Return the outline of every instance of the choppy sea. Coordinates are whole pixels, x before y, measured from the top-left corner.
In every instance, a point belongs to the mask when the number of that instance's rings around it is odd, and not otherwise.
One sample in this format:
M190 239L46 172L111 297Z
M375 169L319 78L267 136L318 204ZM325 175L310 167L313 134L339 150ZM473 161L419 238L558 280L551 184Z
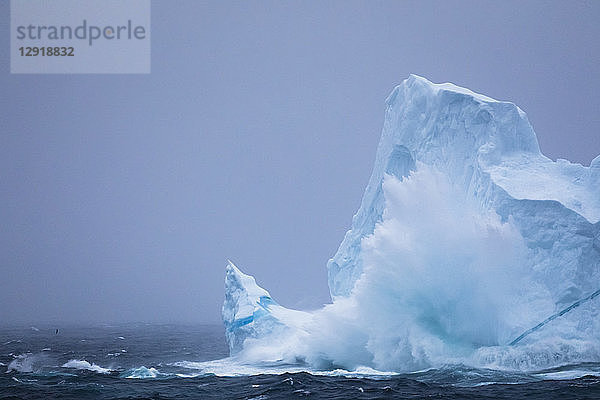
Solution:
M471 368L461 365L453 365L407 374L386 374L371 370L357 371L306 371L302 366L278 367L237 365L226 359L228 351L222 326L187 325L124 324L88 326L25 326L0 328L0 399L253 399L257 400L306 398L311 399L455 399L600 399L600 364L580 364L529 373L520 373Z

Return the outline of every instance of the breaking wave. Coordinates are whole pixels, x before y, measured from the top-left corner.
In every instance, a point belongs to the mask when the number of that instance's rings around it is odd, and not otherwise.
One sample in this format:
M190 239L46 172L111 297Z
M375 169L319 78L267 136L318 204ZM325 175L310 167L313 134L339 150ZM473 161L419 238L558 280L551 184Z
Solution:
M122 378L131 379L147 379L163 377L168 377L170 374L165 374L160 372L156 369L152 367L148 368L142 365L141 367L129 369L120 375Z
M538 283L530 270L531 261L523 238L510 217L503 222L498 214L484 208L435 167L417 163L417 169L402 180L390 175L385 176L382 187L385 200L385 209L372 234L362 239L360 251L363 272L348 296L336 298L334 303L312 313L286 314L278 317L285 327L274 324L271 335L246 338L242 349L235 357L242 362L233 371L248 373L251 368L297 371L302 369L355 371L366 368L378 371L413 371L450 364L465 364L475 367L532 371L564 364L598 361L600 352L593 338L555 333L570 324L564 317L561 323L552 321L524 345L510 346L510 342L554 312L555 303L547 288ZM590 305L583 304L572 311L571 320L578 321L578 313L595 313ZM213 365L218 374L219 365Z
M86 370L102 374L110 374L113 370L108 368L104 368L94 363L91 363L85 360L71 360L61 366L64 368L70 368L80 370Z

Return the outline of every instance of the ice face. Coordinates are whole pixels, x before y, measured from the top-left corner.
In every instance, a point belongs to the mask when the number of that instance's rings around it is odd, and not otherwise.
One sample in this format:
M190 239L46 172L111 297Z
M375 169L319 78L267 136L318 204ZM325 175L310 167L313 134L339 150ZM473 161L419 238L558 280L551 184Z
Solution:
M222 311L223 320L225 325L227 338L230 348L230 352L235 353L241 349L244 341L247 337L261 336L260 328L270 324L276 324L269 312L269 307L276 304L272 299L267 291L257 285L254 278L243 273L229 260L226 270L225 290L225 299ZM266 320L257 323L261 318Z
M341 366L348 368L364 366L387 370L403 371L455 362L510 368L536 368L574 361L600 361L600 307L594 294L600 287L600 155L587 167L561 160L554 162L541 154L536 137L524 112L512 103L497 101L451 84L435 84L412 74L388 96L383 130L376 157L375 166L358 211L336 254L328 263L328 280L333 303L313 313L303 313L285 309L275 303L264 289L234 267L228 267L223 313L232 354L241 354L250 361L281 360L291 363L300 361L322 368Z
M358 212L353 219L352 228L347 234L334 257L328 262L329 284L332 297L348 295L362 272L362 262L359 256L361 239L372 234L376 223L380 221L383 211L382 183L386 172L401 179L412 170L415 160L440 168L455 182L463 185L465 191L484 190L487 182L478 182L483 172L479 163L480 157L494 166L500 159L502 154L540 154L537 140L523 112L512 103L499 102L450 84L433 84L418 76L413 75L393 90L386 101L387 107L383 131L377 152L375 166ZM388 166L390 162L399 166L391 171ZM486 191L474 195L485 196Z
M300 311L289 310L277 304L266 290L257 285L254 278L242 272L229 260L226 268L225 291L225 299L222 310L222 315L226 330L226 335L231 354L236 354L242 350L247 339L260 338L275 334L283 336L288 330L298 328L306 318L308 314Z

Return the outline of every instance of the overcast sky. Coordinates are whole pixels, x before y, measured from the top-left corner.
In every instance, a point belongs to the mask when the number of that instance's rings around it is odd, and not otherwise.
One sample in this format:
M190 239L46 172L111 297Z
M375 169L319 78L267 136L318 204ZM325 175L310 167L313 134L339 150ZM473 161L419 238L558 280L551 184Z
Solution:
M493 1L404 1L204 2L194 1L153 1L152 6L152 73L148 75L10 75L9 70L9 1L0 2L0 305L0 322L71 321L156 321L219 322L223 293L224 268L228 257L253 276L284 306L311 309L329 301L326 265L349 227L370 174L384 116L384 98L411 72L437 82L452 82L498 99L513 101L526 111L539 139L542 151L552 159L565 158L587 165L600 151L600 2Z

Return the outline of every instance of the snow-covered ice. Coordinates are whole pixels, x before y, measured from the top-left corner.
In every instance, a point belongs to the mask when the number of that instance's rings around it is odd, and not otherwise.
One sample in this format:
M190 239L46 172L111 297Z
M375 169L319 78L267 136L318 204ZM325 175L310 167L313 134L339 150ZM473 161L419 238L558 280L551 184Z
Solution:
M541 154L535 134L524 112L511 102L498 101L452 84L435 84L413 74L388 96L385 120L374 167L360 206L339 248L327 266L332 303L315 312L292 311L281 306L251 278L229 262L226 278L226 293L223 315L232 358L245 363L305 364L314 368L354 370L367 367L385 371L411 371L453 363L498 368L530 370L576 362L600 361L600 296L591 296L600 286L600 155L587 167L562 160L553 161ZM530 331L514 345L508 345L525 332L565 309L569 311Z

